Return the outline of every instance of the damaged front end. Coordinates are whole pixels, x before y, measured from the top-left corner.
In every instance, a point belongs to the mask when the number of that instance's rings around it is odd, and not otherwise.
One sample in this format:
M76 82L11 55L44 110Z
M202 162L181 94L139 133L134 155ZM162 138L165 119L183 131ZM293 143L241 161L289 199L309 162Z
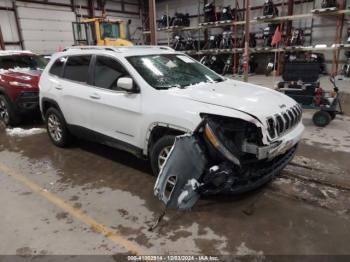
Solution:
M254 123L240 119L211 115L204 115L201 123L191 135L178 136L160 172L154 188L155 195L164 202L167 208L184 210L192 207L196 202L201 194L240 194L258 188L269 181L285 167L294 156L297 145L297 140L284 146L281 152L281 140L265 146L261 128Z

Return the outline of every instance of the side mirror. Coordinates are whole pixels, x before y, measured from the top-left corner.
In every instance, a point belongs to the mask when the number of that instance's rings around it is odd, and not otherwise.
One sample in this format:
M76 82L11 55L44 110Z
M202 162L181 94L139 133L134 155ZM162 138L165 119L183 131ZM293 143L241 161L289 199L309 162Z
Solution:
M117 87L123 90L130 92L134 90L134 86L133 79L129 77L122 77L118 79L117 83Z

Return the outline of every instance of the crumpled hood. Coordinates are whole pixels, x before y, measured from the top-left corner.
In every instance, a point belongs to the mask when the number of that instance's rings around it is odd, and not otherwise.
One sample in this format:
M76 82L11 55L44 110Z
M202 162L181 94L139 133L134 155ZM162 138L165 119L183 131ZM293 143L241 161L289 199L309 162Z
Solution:
M268 117L280 112L285 111L285 109L291 107L297 103L294 100L287 96L281 93L268 88L263 87L256 85L234 80L227 80L222 82L213 84L209 83L205 83L191 86L184 89L172 89L168 90L168 94L175 96L199 102L235 109L257 117L263 122Z

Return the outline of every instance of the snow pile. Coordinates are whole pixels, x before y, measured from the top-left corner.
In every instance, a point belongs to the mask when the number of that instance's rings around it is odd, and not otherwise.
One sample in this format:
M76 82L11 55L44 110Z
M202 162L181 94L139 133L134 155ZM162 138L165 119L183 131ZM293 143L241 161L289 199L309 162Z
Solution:
M45 129L43 128L33 128L29 129L17 128L7 128L6 131L7 134L11 136L24 137L33 135L43 133L45 132Z
M350 117L342 115L337 115L335 119L329 123L326 127L321 128L314 125L312 121L312 118L314 111L308 111L303 113L303 122L305 126L305 130L303 136L303 143L310 145L316 145L320 147L334 151L337 151L350 153Z

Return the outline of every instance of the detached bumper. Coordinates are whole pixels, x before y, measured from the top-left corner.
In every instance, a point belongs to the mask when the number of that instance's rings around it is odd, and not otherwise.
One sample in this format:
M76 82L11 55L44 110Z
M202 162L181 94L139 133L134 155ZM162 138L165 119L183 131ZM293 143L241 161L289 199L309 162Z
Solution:
M15 102L16 108L18 112L23 113L35 111L39 110L39 93L37 92L22 92Z
M302 122L300 122L292 131L273 142L267 146L259 147L253 144L245 143L243 146L242 151L248 153L256 155L257 159L272 159L279 155L283 154L296 145L300 140L302 136L304 129Z

